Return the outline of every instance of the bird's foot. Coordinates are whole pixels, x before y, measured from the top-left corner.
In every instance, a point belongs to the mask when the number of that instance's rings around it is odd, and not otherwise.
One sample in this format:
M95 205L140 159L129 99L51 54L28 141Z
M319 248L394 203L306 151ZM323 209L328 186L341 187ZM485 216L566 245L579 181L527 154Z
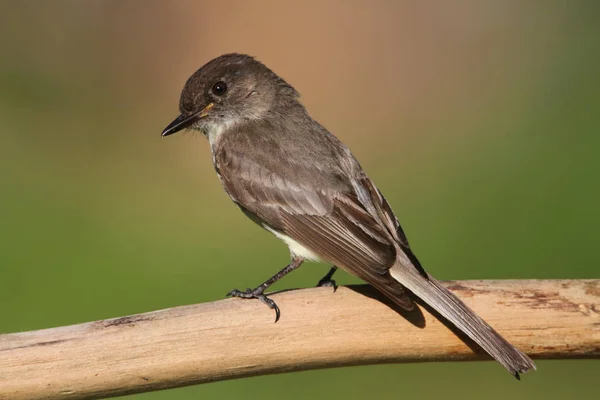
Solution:
M317 287L333 287L333 292L335 293L337 289L337 285L335 281L332 278L334 274L337 270L337 266L332 266L326 275L322 278L320 280L317 285Z
M332 287L334 292L336 292L338 286L337 285L336 281L330 278L324 277L326 278L323 278L318 282L317 287Z
M270 308L274 310L276 315L275 322L279 321L280 315L280 310L276 303L271 299L264 294L265 287L259 286L258 288L252 289L248 288L246 291L242 291L235 289L229 292L226 296L236 297L246 299L257 299L261 301L265 304Z

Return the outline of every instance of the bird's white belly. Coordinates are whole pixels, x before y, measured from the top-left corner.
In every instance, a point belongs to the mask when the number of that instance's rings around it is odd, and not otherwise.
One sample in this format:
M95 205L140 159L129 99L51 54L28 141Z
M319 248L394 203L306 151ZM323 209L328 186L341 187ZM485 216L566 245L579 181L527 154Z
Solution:
M286 235L283 234L272 229L267 226L264 226L265 228L288 245L289 249L292 254L303 258L308 260L322 262L320 257L295 240Z

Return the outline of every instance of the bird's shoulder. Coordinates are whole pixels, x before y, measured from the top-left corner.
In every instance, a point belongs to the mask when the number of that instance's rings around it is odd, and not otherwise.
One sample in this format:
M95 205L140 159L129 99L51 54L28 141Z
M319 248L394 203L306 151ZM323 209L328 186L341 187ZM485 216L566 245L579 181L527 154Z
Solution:
M351 180L362 173L360 166L348 149L335 137L314 121L298 124L293 121L269 120L249 121L234 127L221 138L218 145L213 148L213 155L215 166L224 180L237 181L241 184L269 187L279 190L309 191L332 195L338 192L342 193L353 191Z

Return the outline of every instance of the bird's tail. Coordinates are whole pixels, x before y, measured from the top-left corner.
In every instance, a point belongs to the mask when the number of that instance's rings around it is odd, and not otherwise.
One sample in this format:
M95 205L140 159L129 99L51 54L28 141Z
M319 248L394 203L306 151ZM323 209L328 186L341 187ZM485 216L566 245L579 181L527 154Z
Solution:
M403 265L402 260L398 261L390 270L390 275L467 335L518 379L520 374L536 367L534 362L526 355L514 347L473 311L432 276L425 277L411 265Z

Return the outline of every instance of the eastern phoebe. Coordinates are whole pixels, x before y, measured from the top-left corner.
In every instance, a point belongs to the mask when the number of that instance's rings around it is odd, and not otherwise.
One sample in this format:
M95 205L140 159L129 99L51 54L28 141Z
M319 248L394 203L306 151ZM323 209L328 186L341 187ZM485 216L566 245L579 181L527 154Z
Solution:
M277 305L264 292L273 283L302 264L305 259L325 262L334 266L321 281L321 285L335 285L331 278L337 266L371 284L399 306L410 311L416 306L408 295L407 289L435 310L478 344L516 377L535 366L530 358L515 348L446 288L424 270L411 250L406 237L390 206L346 146L311 117L299 100L299 92L264 65L246 54L227 54L210 61L188 79L180 98L180 115L163 130L162 137L187 128L200 131L207 137L211 148L214 167L228 195L249 218L285 242L291 251L291 263L277 274L253 290L232 290L228 296L259 299L276 311L276 321L280 314Z

